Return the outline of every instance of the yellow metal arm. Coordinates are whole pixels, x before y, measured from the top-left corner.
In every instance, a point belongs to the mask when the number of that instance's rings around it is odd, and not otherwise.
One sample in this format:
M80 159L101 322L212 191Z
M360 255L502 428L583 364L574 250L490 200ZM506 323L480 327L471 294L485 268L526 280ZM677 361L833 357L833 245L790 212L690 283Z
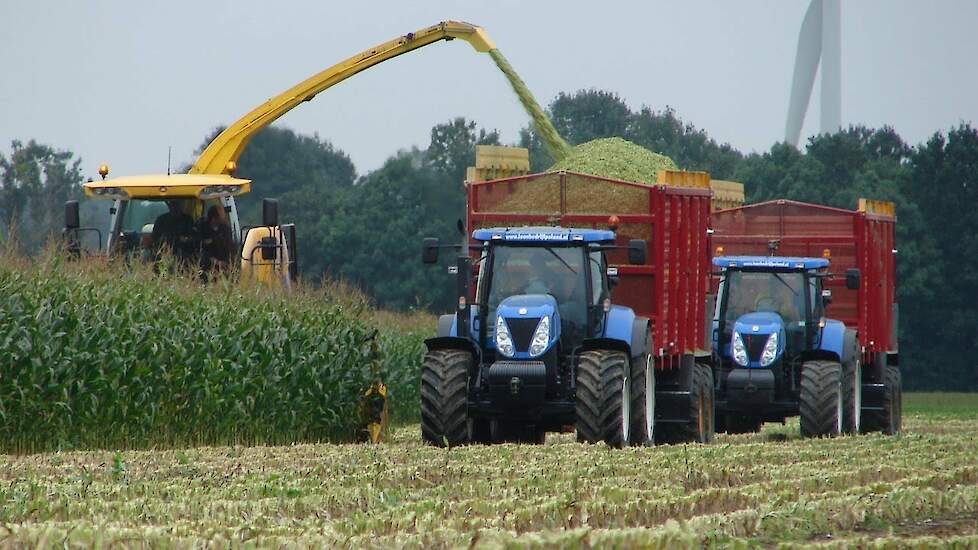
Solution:
M317 94L346 79L379 63L438 41L458 38L469 42L476 51L484 53L496 48L482 28L463 22L445 21L378 45L341 62L311 77L263 103L227 128L204 150L190 170L189 174L225 174L228 160L237 160L252 137L259 131L301 103L313 99Z

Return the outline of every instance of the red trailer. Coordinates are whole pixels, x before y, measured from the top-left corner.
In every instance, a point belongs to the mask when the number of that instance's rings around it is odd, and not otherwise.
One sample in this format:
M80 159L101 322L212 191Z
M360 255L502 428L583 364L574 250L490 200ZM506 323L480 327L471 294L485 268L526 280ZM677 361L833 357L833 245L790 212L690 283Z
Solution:
M715 322L719 355L715 357L718 413L729 431L752 431L763 421L777 420L801 412L802 433L810 436L876 430L894 434L900 430L901 385L898 364L894 204L860 198L858 210L848 210L786 200L778 200L714 212L712 222L715 261L726 279L726 287L714 280L721 302ZM819 276L811 279L813 289L823 288L822 301L815 305L815 297L803 299L817 318L807 319L807 312L795 326L796 309L788 305L793 298L774 300L757 286L753 287L757 297L753 307L740 312L744 296L755 296L743 289L736 300L730 297L732 285L750 289L745 272L766 273L784 269L778 262L801 266L818 262L828 259ZM816 393L833 391L830 384L815 388L815 373L825 372L830 379L841 368L841 393L841 414L831 408L833 401L820 398ZM781 316L776 318L781 327L796 327L787 333L788 341L803 335L807 343L788 345L766 335L771 329L763 327L772 310ZM838 353L832 354L832 334L840 335ZM770 355L761 357L759 343ZM828 408L816 411L818 400ZM780 303L781 311L769 306ZM754 274L755 281L767 276ZM763 299L768 307L758 305Z
M702 172L665 172L660 175L660 185L649 185L562 171L467 183L467 227L469 231L492 227L555 226L574 228L614 229L617 244L624 246L633 238L647 241L647 262L643 265L628 265L624 251L608 251L608 262L617 273L617 281L613 294L614 304L630 307L637 315L648 319L651 356L655 369L655 422L660 423L661 433L676 435L668 439L691 439L708 440L712 437L712 381L709 395L691 395L696 362L707 365L711 354L709 324L712 318L712 303L710 296L711 251L709 237L711 192L709 175ZM689 399L700 399L698 406Z
M895 274L894 207L892 203L860 199L858 210L847 210L787 200L778 200L714 212L712 219L714 255L769 255L773 251L776 256L825 257L831 261L831 271L838 276L825 280L825 286L832 291L832 300L826 311L827 316L843 321L847 327L856 327L862 347L863 363L869 365L881 359L895 365L897 354L897 309L895 287ZM860 269L863 283L858 290L846 289L844 274L850 268Z

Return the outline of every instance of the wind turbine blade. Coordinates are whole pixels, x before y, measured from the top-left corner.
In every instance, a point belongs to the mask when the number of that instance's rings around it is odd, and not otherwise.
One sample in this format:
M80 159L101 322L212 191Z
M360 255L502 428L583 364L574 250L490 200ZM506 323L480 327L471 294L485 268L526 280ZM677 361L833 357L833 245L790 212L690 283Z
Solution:
M821 133L835 133L841 126L841 6L840 0L823 0L821 42L822 40L821 70L821 92L820 97Z
M799 35L785 133L785 141L797 147L800 138L801 131L812 90L821 52L823 0L812 0L803 20Z

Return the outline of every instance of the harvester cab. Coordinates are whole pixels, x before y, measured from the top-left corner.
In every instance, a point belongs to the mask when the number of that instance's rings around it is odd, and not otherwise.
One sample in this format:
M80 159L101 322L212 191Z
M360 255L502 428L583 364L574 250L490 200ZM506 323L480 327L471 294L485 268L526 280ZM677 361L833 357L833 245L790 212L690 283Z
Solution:
M111 201L109 226L106 236L106 253L111 256L155 262L164 248L177 258L195 265L208 241L200 230L207 215L211 214L231 245L229 260L236 261L235 253L239 254L242 274L262 282L290 286L298 274L295 250L295 225L279 225L277 203L273 198L263 201L263 221L260 227L241 227L234 197L250 192L251 180L236 178L230 175L175 174L124 177L84 183L86 197ZM71 201L66 207L65 231L69 249L79 240L72 236L87 228L79 228L77 202ZM103 177L107 176L107 166L99 168Z
M857 333L840 321L825 318L825 308L831 299L831 292L822 283L829 276L829 259L823 258L760 256L727 256L712 259L720 276L713 335L718 384L717 402L719 427L731 433L757 431L764 421L782 422L788 416L800 415L803 436L833 435L859 429L861 379ZM858 270L852 269L846 273L846 287L856 290L860 283Z
M451 270L457 277L457 312L439 318L437 337L428 340L422 379L422 439L434 445L512 441L540 442L548 431L557 431L576 423L579 439L619 446L629 444L631 416L630 359L644 353L646 325L628 308L612 305L611 294L615 273L608 265L604 252L615 247L613 231L551 227L476 229L471 237L481 244L477 287L470 292L471 259L463 253ZM645 263L646 243L636 239L627 245L630 264ZM427 263L437 262L439 245L436 239L425 239L422 259Z

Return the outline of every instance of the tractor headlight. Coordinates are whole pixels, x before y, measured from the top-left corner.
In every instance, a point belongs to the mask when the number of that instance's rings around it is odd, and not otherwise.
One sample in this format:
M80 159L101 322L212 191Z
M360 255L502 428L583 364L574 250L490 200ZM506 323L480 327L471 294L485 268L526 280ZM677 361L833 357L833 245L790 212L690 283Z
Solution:
M514 346L508 327L503 318L501 316L497 317L495 337L496 347L499 352L505 356L512 357L514 352Z
M761 366L766 367L773 363L777 354L778 342L778 333L775 332L770 335L763 349L760 361Z
M549 316L542 317L537 326L533 335L529 349L530 356L537 356L543 353L546 349L549 343L550 334L550 320Z
M732 343L733 358L736 364L743 366L747 366L749 361L745 345L739 332L734 332Z

